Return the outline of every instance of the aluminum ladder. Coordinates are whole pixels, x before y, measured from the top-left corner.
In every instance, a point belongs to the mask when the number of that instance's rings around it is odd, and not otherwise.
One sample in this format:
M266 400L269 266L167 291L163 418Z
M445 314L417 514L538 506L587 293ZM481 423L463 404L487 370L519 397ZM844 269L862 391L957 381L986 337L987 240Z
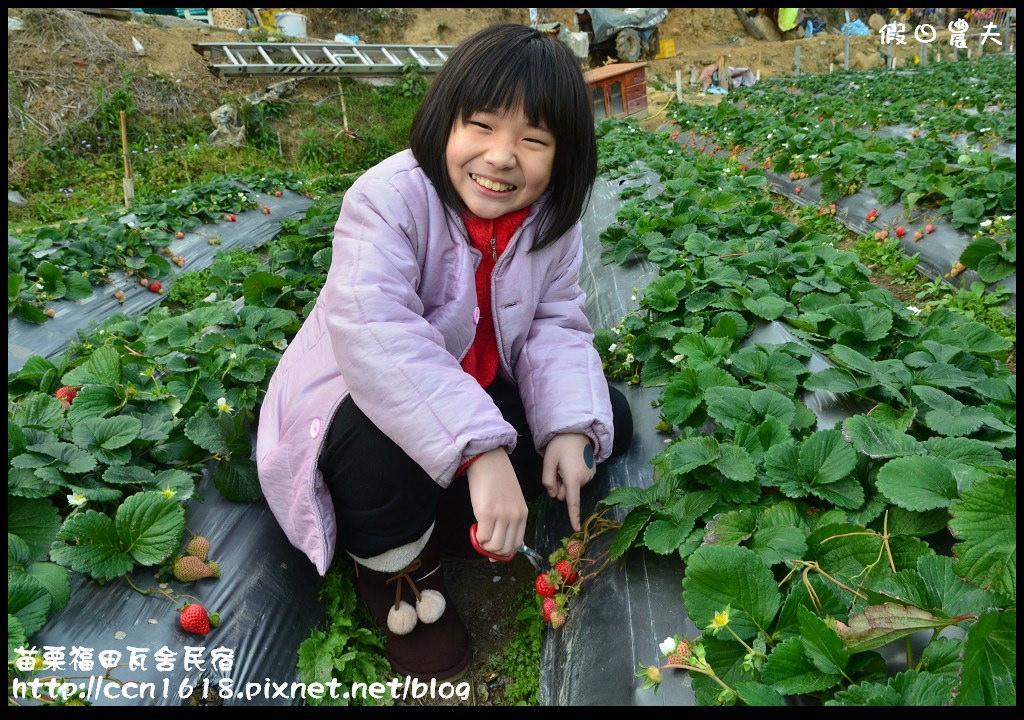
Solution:
M333 75L401 75L403 66L410 61L419 63L422 72L436 73L446 60L453 45L355 45L344 43L196 43L191 46L198 54L210 56L210 69L219 76L274 76L281 75L304 76Z

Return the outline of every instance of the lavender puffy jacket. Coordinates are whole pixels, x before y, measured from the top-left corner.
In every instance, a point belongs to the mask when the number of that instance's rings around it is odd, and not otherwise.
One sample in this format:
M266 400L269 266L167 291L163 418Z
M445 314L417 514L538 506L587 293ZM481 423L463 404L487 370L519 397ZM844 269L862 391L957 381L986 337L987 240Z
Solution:
M444 207L408 149L388 159L361 176L346 194L335 230L332 265L315 307L284 354L271 379L258 421L257 460L260 482L268 504L292 544L305 553L323 576L335 554L336 520L332 501L317 463L335 410L350 393L362 411L441 486L447 488L460 465L478 454L502 446L511 452L518 437L474 378L459 366L473 342L478 314L474 276L481 254L469 245L463 221ZM612 443L612 415L607 385L583 309L585 297L577 282L582 256L580 224L543 250L528 254L535 232L539 199L513 237L492 275L492 296L502 376L518 385L538 452L558 433L581 432L593 439L598 462L609 455Z

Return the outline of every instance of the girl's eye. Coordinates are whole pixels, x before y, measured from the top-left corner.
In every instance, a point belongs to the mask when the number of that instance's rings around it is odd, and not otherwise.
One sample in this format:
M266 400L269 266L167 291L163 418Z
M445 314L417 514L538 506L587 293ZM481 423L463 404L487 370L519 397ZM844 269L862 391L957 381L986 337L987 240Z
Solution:
M542 146L546 146L547 144L544 140L537 138L526 138L526 142L534 143Z
M470 121L469 124L479 127L486 130L490 130L491 128L486 124L482 122L478 121Z

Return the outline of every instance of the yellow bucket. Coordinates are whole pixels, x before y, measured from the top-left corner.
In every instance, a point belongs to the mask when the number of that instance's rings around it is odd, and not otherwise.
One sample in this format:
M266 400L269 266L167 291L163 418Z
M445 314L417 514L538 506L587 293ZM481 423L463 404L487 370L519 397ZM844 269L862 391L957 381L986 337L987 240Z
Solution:
M282 12L284 9L276 8L271 8L269 9L260 9L259 14L262 25L267 28L276 28L276 14Z
M675 57L676 53L674 39L660 39L659 44L659 51L657 55L655 55L655 59L663 59Z

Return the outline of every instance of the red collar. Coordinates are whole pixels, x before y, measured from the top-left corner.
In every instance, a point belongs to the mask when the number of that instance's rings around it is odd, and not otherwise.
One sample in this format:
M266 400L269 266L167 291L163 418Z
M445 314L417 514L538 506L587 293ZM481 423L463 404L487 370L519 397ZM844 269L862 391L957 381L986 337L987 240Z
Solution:
M483 219L467 214L462 214L471 240L475 246L481 246L488 245L492 237L496 239L496 244L502 248L507 244L511 237L529 214L530 206L528 206L494 219Z

